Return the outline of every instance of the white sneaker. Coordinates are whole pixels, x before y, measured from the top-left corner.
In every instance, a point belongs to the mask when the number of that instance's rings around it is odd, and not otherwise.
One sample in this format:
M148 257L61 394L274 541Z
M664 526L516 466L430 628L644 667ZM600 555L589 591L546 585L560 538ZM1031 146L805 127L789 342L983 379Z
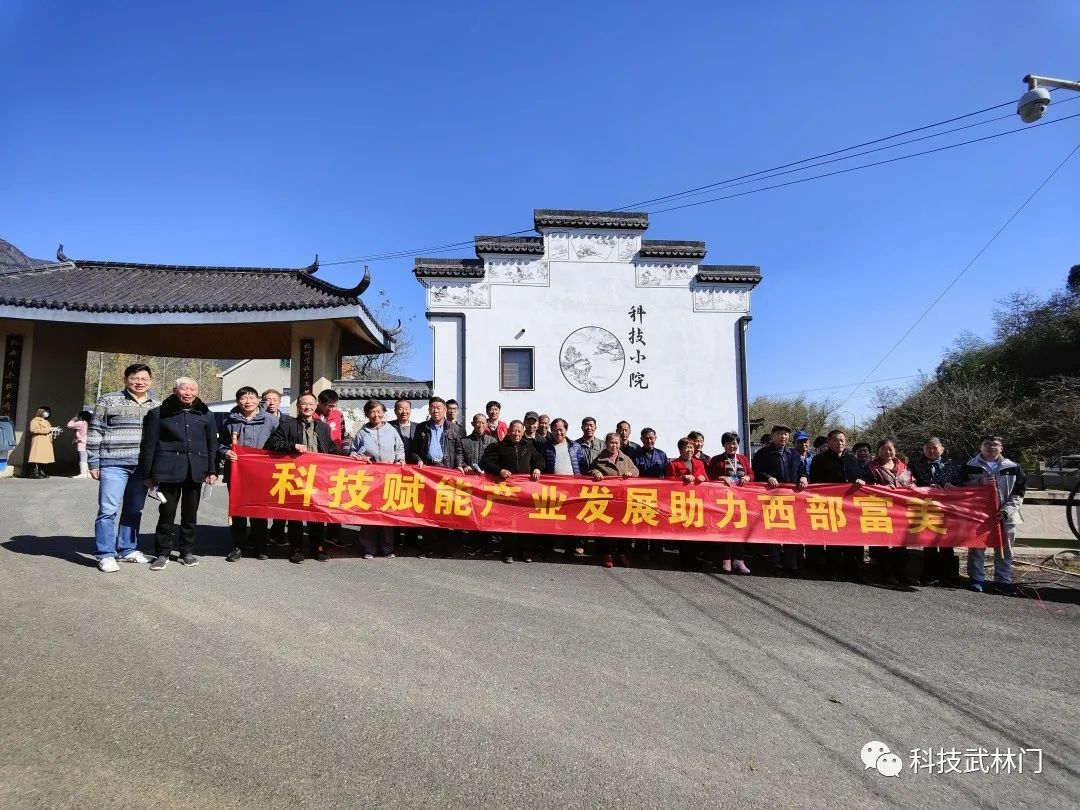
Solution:
M119 566L115 557L107 557L98 561L98 567L100 571L108 573L119 571Z
M120 561L128 563L148 563L152 560L139 550L134 550L119 558Z

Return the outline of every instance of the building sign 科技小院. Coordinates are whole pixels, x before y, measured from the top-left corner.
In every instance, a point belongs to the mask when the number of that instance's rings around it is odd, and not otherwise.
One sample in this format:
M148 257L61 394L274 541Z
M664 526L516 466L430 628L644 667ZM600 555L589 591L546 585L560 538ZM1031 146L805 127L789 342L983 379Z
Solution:
M636 365L636 369L631 371L628 378L630 388L643 389L648 389L649 385L646 378L646 374L642 364L648 357L641 349L646 346L644 330L644 318L647 313L641 303L629 307L628 313L631 323L628 336L628 340L631 345L632 353L628 354L628 359Z

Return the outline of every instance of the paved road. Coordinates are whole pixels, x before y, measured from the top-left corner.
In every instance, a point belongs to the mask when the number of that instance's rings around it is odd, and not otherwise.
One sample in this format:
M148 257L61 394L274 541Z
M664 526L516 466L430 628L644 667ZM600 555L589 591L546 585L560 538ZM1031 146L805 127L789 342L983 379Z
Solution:
M158 574L133 564L110 576L93 569L87 532L96 501L92 481L0 481L0 805L7 807L564 806L1005 806L1076 807L1080 802L1080 701L1076 693L1080 607L1058 592L1043 592L1048 601L993 597L936 588L906 593L850 584L559 564L505 565L491 560L345 559L294 566L282 560L229 563L210 555L194 570L175 565ZM859 749L874 738L907 756L910 748L1043 748L1043 774L882 775L861 765ZM224 551L224 528L205 529L202 549ZM203 517L223 525L223 489Z

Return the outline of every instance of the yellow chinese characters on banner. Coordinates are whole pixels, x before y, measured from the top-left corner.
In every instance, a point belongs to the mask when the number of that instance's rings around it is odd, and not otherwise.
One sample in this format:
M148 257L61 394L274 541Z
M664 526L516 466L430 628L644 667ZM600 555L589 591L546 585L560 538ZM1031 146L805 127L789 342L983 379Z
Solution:
M289 457L239 447L230 485L230 514L274 519L478 530L682 540L913 546L936 544L986 548L1001 542L997 498L992 488L924 489L893 489L870 485L815 485L799 492L792 486L730 485L720 482L690 483L679 480L606 479L601 481L563 476L541 476L536 482L523 475L500 480L490 476L461 474L446 468L359 463L339 456L312 453Z

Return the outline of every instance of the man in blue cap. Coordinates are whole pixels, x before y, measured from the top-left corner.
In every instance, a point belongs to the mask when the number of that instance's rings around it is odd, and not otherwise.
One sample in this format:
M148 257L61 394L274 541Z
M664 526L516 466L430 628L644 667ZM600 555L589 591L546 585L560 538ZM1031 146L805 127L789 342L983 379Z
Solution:
M801 430L794 433L793 441L795 449L801 460L801 465L802 475L809 477L809 471L812 458L812 454L810 450L810 438L807 432Z

